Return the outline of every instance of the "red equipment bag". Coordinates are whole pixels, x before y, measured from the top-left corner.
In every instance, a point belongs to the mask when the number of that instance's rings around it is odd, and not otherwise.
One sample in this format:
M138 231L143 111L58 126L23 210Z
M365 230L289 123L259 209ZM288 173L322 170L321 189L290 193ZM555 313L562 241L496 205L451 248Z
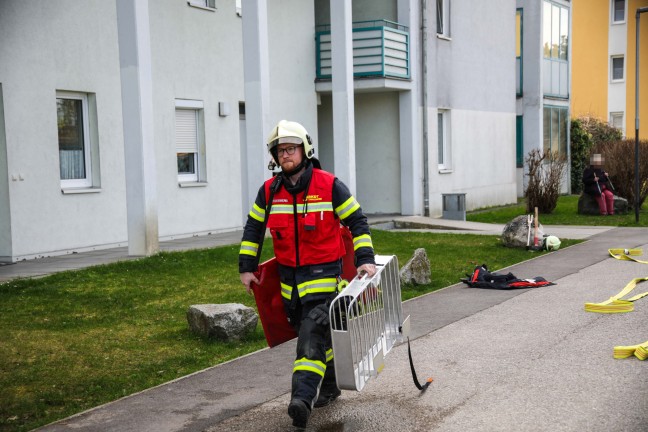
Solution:
M260 284L251 283L265 336L268 344L272 348L298 336L293 327L289 324L282 300L278 265L275 256L259 265L258 271L254 273ZM343 278L349 281L356 276L353 241L352 236L348 228L340 226L345 248L345 255L343 259Z

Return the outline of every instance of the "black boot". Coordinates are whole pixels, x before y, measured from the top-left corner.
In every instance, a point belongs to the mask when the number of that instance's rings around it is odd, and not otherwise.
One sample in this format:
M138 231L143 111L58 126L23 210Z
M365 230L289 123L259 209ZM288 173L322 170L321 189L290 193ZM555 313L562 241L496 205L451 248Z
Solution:
M292 399L288 407L288 412L289 416L293 419L293 426L303 429L306 428L310 414L310 408L308 404L304 401L300 399Z
M314 405L315 408L323 407L329 404L335 400L335 399L341 395L341 390L336 387L328 388L329 389L322 388L319 395L317 400Z

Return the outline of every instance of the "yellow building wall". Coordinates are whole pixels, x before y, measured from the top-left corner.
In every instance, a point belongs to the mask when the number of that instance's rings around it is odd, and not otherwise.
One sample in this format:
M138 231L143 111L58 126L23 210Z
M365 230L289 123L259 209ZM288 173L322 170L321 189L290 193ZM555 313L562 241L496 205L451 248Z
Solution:
M644 7L648 7L648 0L630 0L628 3L628 17L627 21L628 27L626 86L626 134L628 138L635 138L635 105L636 48L636 9ZM640 42L639 65L640 89L639 100L640 132L639 137L643 140L648 140L648 12L641 14L640 23Z
M572 63L571 86L571 117L592 116L608 122L607 106L608 76L608 37L610 0L572 0Z

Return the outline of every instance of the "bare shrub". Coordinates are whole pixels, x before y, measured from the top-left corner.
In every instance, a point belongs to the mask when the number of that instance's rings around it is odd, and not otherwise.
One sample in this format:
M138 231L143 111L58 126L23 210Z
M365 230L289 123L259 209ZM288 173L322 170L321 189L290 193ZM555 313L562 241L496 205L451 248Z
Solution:
M525 192L526 202L526 209L528 213L532 213L535 207L538 207L538 211L545 214L552 213L556 206L560 192L561 184L567 161L565 157L555 152L548 152L544 153L537 149L532 149L525 160L529 172L526 174L529 178Z
M635 143L634 139L625 139L607 143L600 143L593 148L592 153L600 153L605 159L604 168L609 175L614 191L615 195L626 198L630 207L634 208L635 202ZM648 140L639 140L639 205L640 207L648 196Z

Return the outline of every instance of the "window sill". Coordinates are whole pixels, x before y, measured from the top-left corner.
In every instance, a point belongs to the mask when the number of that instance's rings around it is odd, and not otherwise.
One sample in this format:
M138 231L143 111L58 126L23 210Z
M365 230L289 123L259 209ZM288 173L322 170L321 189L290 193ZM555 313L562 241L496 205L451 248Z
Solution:
M100 188L95 188L92 187L88 188L73 188L61 189L62 194L66 195L67 194L79 194L98 193L102 191L102 189Z
M205 187L209 184L206 182L182 182L177 185L181 188L190 188L201 187Z
M437 39L439 39L447 41L452 41L452 38L448 36L440 34L437 33L436 35Z
M438 172L440 173L438 174L449 174L453 173L453 169L449 168L439 168Z
M187 1L187 4L191 7L208 11L215 12L216 10L216 8L207 7L194 4L189 1Z

